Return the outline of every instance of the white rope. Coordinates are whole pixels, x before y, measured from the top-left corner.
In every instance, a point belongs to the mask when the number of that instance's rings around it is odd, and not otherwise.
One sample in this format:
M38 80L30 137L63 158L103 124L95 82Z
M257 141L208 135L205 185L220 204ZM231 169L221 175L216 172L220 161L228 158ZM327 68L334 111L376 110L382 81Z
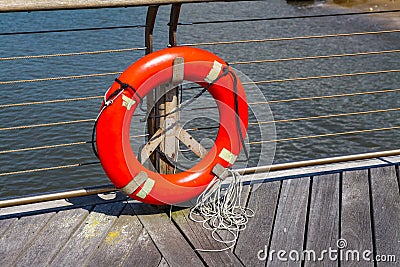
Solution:
M190 211L189 218L194 221L201 223L205 229L212 231L211 234L212 238L217 242L227 245L227 247L222 249L196 249L197 251L210 252L218 252L227 250L234 247L239 236L239 232L245 229L248 222L249 218L254 216L254 211L244 206L241 202L241 195L243 187L240 174L238 172L228 169L232 177L232 180L227 189L222 189L222 180L217 177L215 177L202 194L198 198L195 206ZM229 233L230 239L229 237L224 240L220 236L224 233Z

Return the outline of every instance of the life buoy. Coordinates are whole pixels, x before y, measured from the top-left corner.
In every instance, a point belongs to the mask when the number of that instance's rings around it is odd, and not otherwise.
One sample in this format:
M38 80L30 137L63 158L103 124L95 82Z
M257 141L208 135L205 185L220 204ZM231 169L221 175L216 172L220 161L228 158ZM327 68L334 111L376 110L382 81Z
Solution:
M99 158L106 174L115 186L134 199L151 204L174 204L183 202L191 199L203 192L214 177L213 169L217 164L225 168L232 166L240 152L242 144L247 132L248 120L248 107L243 87L235 72L229 67L227 63L212 53L201 49L188 47L173 47L158 51L145 56L134 63L124 71L106 93L105 98L108 102L103 103L103 108L96 125L96 144ZM156 87L171 81L173 74L171 66L176 57L184 58L184 80L194 82L207 89L215 100L219 111L220 125L216 139L213 146L198 164L188 170L174 174L159 174L144 167L135 156L132 150L129 137L131 118L139 104L148 93Z

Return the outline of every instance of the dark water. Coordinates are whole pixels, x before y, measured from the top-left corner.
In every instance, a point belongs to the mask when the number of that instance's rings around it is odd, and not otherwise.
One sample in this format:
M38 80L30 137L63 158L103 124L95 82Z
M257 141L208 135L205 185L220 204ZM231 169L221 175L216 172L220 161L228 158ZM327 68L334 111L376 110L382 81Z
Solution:
M255 22L179 26L179 44L191 43L302 36L360 32L396 29L396 25L390 19L382 19L375 16L348 16ZM273 59L400 49L400 33L383 34L273 42L212 46L201 46L230 62L260 59ZM130 29L0 36L0 57L91 51L143 46L143 28ZM390 53L382 55L376 55L268 63L233 66L254 81L374 71L400 69L400 53ZM0 14L0 32L35 31L39 30L102 27L122 25L139 25L145 22L146 8L125 8L91 10ZM133 52L10 61L0 61L0 81L5 81L122 71L133 62L144 54L142 50ZM277 143L274 163L285 162L399 148L399 130L367 133L282 142ZM260 17L278 17L336 13L348 11L330 6L320 2L306 6L290 5L283 0L183 5L180 22L187 22ZM261 84L257 86L267 100L274 100L400 88L400 80L398 72L376 75L362 75L350 77ZM14 175L0 176L0 198L109 183L99 164L66 169ZM15 103L102 95L112 83L115 75L93 78L0 85L0 105ZM382 113L311 120L275 124L277 136L261 136L258 126L249 128L250 142L278 138L276 139L396 126L400 124L398 111ZM275 120L393 108L399 108L399 92L308 101L283 102L270 104ZM0 128L16 126L96 118L101 99L85 101L7 108L0 108ZM90 141L92 126L91 122L61 126L0 131L0 151L84 141ZM98 161L92 154L90 144L58 148L0 154L0 173ZM155 34L155 45L158 50L167 45L167 25L170 7L161 7ZM187 125L215 123L209 117L211 111L196 111L195 115L203 118ZM260 107L256 118L268 121L268 107ZM215 132L197 133L200 139L214 136ZM257 156L258 148L254 145L251 152ZM268 146L269 152L273 153L273 146ZM204 140L204 145L210 145L209 140ZM251 165L257 164L257 160L252 159ZM262 164L269 160L261 157ZM191 91L183 97L190 97Z

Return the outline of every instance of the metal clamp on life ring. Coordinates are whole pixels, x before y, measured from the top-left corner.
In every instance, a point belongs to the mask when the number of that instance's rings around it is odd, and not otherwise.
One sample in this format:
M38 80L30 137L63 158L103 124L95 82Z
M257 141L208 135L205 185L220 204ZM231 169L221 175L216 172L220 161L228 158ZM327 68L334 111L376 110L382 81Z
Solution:
M125 70L106 93L101 113L98 117L96 127L96 141L98 156L107 175L115 186L130 197L145 203L156 204L175 204L189 200L197 196L205 190L207 186L217 174L213 172L232 166L239 154L247 131L248 121L248 107L244 90L235 72L221 59L210 52L201 49L188 47L173 47L152 53L138 60ZM198 84L207 90L215 100L219 111L219 131L213 146L196 165L185 171L174 174L161 174L152 171L143 166L132 151L129 134L132 115L145 97L150 91L159 86L171 82L173 78L172 66L175 58L183 58L183 79Z

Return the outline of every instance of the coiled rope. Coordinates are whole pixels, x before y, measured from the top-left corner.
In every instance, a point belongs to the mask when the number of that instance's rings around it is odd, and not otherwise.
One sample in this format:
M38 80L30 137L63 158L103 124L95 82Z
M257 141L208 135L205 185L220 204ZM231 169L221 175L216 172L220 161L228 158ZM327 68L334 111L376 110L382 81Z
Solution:
M212 238L217 242L227 245L227 247L222 249L209 249L197 248L196 251L211 252L218 252L228 250L234 247L238 238L239 232L245 230L249 219L254 216L254 211L245 207L240 198L243 188L243 183L241 180L241 176L238 172L228 169L226 170L232 175L232 179L227 189L223 189L221 179L217 177L214 178L203 193L199 196L195 205L190 211L189 218L194 221L202 224L204 228L211 231ZM228 237L226 239L220 238L223 233L228 233Z

